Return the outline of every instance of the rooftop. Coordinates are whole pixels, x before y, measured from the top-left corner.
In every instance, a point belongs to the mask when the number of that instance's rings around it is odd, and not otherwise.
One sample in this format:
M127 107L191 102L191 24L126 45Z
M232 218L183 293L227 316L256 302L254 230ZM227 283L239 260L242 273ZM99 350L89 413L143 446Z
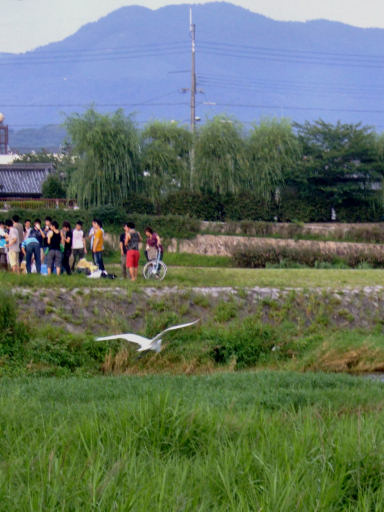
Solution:
M15 164L10 164L0 165L0 196L5 197L40 197L42 193L42 187L43 183L49 174L53 172L54 168L52 163L17 163Z

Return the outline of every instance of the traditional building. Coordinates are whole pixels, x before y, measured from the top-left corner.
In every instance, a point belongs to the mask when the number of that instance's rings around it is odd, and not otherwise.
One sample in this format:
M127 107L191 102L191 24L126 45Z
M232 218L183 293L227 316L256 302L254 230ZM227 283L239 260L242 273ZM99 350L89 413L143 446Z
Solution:
M42 197L42 186L48 175L54 171L53 163L15 163L13 164L0 165L0 198L38 198Z

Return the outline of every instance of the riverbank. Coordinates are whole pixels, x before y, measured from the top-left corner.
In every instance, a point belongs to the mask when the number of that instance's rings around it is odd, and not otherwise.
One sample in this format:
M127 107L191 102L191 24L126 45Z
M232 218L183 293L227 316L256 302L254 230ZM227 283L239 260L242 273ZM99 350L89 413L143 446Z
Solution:
M171 274L181 271L177 279L196 273L200 286L170 286L165 282L150 286L145 282L134 284L120 280L90 280L80 276L46 278L38 276L3 276L4 283L13 283L12 294L21 337L14 348L8 339L7 350L0 355L0 375L61 375L82 374L90 375L153 374L206 374L261 368L356 373L380 372L384 370L384 347L382 343L384 310L384 287L363 284L380 280L382 271L300 271L238 271L242 281L252 278L281 284L277 286L208 286L209 274L221 276L225 269L171 269ZM164 340L164 347L160 354L149 353L138 359L134 346L122 341L96 342L94 337L131 331L152 337L167 326L197 319L202 320L197 327L169 334ZM316 287L281 286L294 281L304 284L306 276L316 283ZM336 283L330 287L332 275ZM200 285L206 279L207 286Z

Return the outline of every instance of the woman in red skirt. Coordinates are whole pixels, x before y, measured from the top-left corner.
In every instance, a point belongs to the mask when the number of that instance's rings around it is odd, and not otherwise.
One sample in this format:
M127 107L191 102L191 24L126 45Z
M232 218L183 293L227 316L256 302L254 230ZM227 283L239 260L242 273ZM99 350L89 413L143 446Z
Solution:
M136 281L138 273L138 266L140 255L139 248L139 244L142 240L140 233L135 230L135 224L131 222L127 224L128 228L125 238L125 245L127 248L127 254L126 265L129 271L130 277L132 281Z

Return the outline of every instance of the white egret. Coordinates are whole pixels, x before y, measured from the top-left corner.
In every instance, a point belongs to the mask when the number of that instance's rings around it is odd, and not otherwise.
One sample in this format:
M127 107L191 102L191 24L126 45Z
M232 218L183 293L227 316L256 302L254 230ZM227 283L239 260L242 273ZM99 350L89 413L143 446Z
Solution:
M191 326L199 322L199 319L192 322L178 325L170 327L162 331L153 338L149 339L140 335L135 334L131 333L114 335L105 337L100 337L96 338L96 341L105 341L117 339L123 339L129 342L138 344L140 348L136 351L141 352L152 350L156 352L160 352L162 345L162 336L167 332Z

